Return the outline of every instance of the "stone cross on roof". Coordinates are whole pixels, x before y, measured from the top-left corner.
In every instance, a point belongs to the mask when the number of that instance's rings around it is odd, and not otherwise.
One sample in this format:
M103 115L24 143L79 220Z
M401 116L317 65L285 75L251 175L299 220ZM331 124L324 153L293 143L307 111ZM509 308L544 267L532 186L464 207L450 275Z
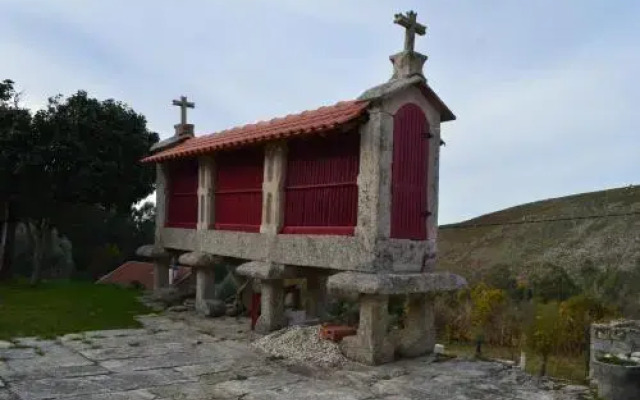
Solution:
M180 100L173 100L173 105L175 106L179 106L181 109L181 125L186 125L187 123L187 108L195 108L195 103L186 101L188 100L186 96L182 96L181 95Z
M413 11L408 11L405 15L401 14L395 14L394 19L394 23L400 25L406 29L405 36L405 40L404 51L414 52L415 36L416 34L421 36L426 34L426 26L423 25L417 22L417 13Z

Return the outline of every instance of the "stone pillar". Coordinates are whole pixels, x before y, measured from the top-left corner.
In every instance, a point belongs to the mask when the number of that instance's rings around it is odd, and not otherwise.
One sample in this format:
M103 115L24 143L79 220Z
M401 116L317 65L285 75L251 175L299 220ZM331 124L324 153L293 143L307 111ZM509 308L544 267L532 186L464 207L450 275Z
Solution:
M210 302L215 300L215 279L214 272L212 267L201 267L195 268L196 276L196 299L195 303L196 311L204 315L210 315Z
M170 258L155 258L154 261L154 271L153 290L157 292L162 289L170 286L169 282L170 264Z
M284 281L281 279L275 279L271 280L261 280L261 314L254 329L259 333L265 334L283 328L285 324L284 309Z
M393 117L379 106L373 106L369 112L370 118L366 124L361 127L360 156L360 166L358 178L358 214L356 230L356 236L362 238L367 249L373 251L379 238L388 238L390 229L389 209L391 192L391 170L393 126Z
M179 264L191 267L196 272L196 311L202 315L215 317L224 315L226 311L225 303L215 298L215 282L214 271L215 265L222 261L221 257L209 253L199 252L184 253L179 258Z
M215 167L214 159L210 156L209 156L199 158L198 191L198 217L197 230L206 230L210 229L214 221L214 189Z
M168 205L167 197L168 189L166 166L160 163L156 164L156 210L155 233L155 245L160 247L162 241L161 234L166 222L166 212Z
M328 276L319 274L312 274L307 277L307 292L306 307L307 319L318 319L322 321L326 319L327 309L327 282Z
M432 352L435 345L434 314L433 305L433 300L426 294L410 294L408 297L408 306L404 329L398 332L397 349L400 356L407 357L415 357L430 353Z
M154 265L153 290L156 291L169 286L169 275L170 263L172 256L172 254L164 249L155 245L148 244L150 245L143 245L136 250L136 255L152 260Z
M365 364L376 365L393 361L394 357L394 347L388 337L388 295L361 294L360 299L360 318L357 336L345 337L341 344L341 348L346 357Z
M265 145L265 156L263 186L263 200L261 232L274 235L278 233L282 227L284 220L284 185L286 176L287 152L286 142L278 142Z

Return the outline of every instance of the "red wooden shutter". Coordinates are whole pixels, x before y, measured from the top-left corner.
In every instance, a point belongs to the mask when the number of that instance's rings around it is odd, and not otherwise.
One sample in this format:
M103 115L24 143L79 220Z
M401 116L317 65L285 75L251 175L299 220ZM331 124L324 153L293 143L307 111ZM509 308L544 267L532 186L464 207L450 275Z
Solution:
M347 134L338 134L322 137L293 140L289 142L286 180L285 187L285 213L283 233L318 234L333 234L352 235L357 221L357 202L358 198L357 179L359 164L359 133L355 131Z
M427 240L426 223L428 202L427 197L427 191L428 125L426 117L422 110L417 105L409 103L401 107L394 116L393 149L392 181L391 218L391 238L422 240Z
M234 151L217 153L216 158L215 209L215 229L252 232L259 232L262 218L262 192L264 153L263 148L249 148Z
M168 175L168 204L166 226L173 227L192 229L196 228L198 213L198 199L197 195L198 185L198 160L187 160L185 161L172 162L167 165Z

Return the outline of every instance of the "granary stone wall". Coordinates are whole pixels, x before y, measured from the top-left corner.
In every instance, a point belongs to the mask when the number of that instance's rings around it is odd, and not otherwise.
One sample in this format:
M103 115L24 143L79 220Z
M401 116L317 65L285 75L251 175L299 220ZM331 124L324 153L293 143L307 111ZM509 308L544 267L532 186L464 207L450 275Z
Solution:
M432 270L435 262L437 225L438 169L440 130L440 115L417 87L408 87L383 98L370 108L368 121L360 127L360 171L358 177L358 217L354 236L278 234L282 226L287 149L286 142L269 143L265 148L262 219L260 233L223 231L211 229L214 218L215 156L200 157L200 164L198 198L198 230L164 227L164 217L166 185L162 167L158 167L157 196L158 213L156 245L181 251L198 251L251 260L260 260L284 264L366 272L394 271L399 272L413 272ZM425 166L428 174L428 208L432 214L424 218L429 240L423 241L390 238L390 221L393 142L393 115L405 103L413 103L419 106L427 117L432 137L429 144L428 162Z

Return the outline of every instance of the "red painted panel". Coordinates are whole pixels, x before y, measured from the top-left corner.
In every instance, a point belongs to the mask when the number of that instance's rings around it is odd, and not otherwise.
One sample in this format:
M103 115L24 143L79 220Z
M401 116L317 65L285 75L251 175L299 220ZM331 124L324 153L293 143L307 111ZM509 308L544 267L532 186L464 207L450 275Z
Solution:
M357 202L358 198L357 179L359 164L359 135L357 131L344 134L337 134L333 136L293 140L289 142L286 183L285 184L285 216L283 233L326 234L352 235L357 221Z
M428 132L428 124L425 114L417 105L409 103L401 107L394 116L391 214L391 237L396 238L420 240L427 240L426 223L428 202L427 197L427 166L429 141L427 136Z
M258 232L261 224L262 214L262 190L264 155L263 148L250 148L233 151L217 153L216 158L215 213L214 229L253 232Z
M197 196L198 184L198 160L184 160L186 161L172 162L167 165L168 188L167 205L166 226L192 229L196 228L198 213L198 200Z

